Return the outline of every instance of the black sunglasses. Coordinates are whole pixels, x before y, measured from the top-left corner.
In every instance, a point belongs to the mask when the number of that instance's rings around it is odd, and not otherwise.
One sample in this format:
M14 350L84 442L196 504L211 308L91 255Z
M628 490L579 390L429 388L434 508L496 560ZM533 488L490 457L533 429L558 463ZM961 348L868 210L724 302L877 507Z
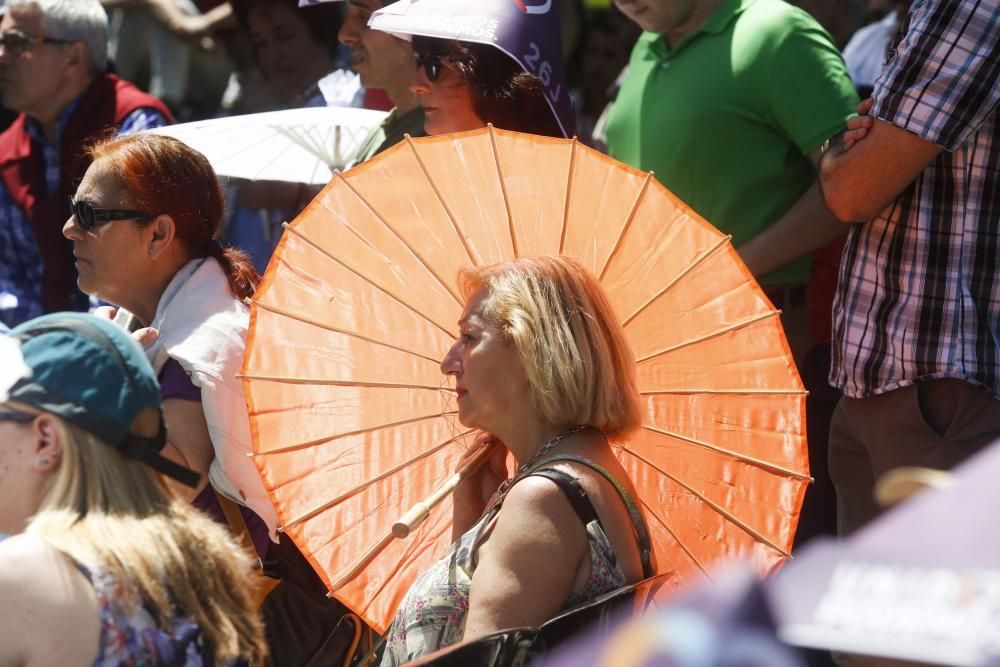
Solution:
M101 224L117 220L148 220L152 218L151 214L141 211L134 210L106 209L96 208L86 201L79 201L70 196L70 207L73 215L82 229L89 231Z
M416 64L418 68L422 67L425 71L428 80L434 82L438 80L441 74L443 67L443 60L439 54L427 53L415 53Z
M40 37L30 36L18 30L9 30L0 34L0 45L9 50L15 55L19 55L25 51L29 45L42 43L55 44L68 44L77 40L75 40L47 37Z

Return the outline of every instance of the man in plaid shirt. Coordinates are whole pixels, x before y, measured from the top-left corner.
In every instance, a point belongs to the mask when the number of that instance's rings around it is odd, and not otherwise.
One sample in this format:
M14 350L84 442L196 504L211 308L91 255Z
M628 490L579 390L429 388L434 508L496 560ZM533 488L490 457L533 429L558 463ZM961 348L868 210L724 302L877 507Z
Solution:
M881 76L876 80L868 135L854 146L836 138L821 160L820 173L826 204L840 219L853 222L841 262L838 292L834 305L833 357L830 380L844 395L834 415L830 435L830 470L838 495L838 520L841 534L850 533L879 512L872 495L875 480L889 469L901 466L950 467L1000 437L1000 75L1000 0L916 0Z

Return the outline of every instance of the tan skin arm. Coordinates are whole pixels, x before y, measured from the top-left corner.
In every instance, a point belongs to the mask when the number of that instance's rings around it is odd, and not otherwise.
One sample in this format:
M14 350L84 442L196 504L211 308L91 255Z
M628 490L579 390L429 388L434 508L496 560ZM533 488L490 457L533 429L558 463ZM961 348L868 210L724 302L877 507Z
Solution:
M130 8L146 8L156 21L161 23L177 36L188 39L200 39L220 29L237 25L230 2L226 2L203 14L190 16L181 11L172 0L101 0L101 4L107 9Z
M749 269L758 278L824 246L846 233L848 229L826 206L818 183L814 183L791 207L783 216L762 232L739 247L738 252ZM819 165L821 151L817 149L808 154L814 165Z
M861 222L871 220L884 210L942 151L940 146L889 123L873 118L872 123L863 139L848 147L841 141L834 141L820 163L820 180L826 204L837 217L844 221Z
M556 615L573 591L582 586L589 571L589 548L585 530L565 496L554 483L543 478L529 477L516 484L508 494L487 542L478 551L478 562L472 580L469 608L463 642L501 629L525 626L535 627ZM586 573L582 572L586 555Z
M32 536L18 535L0 542L0 665L58 665L66 667L82 667L92 665L97 655L100 632L99 608L93 589L82 574L69 559L53 548Z
M179 399L165 399L163 403L164 418L168 431L168 442L161 453L167 458L193 470L201 476L197 488L192 488L165 477L163 478L167 486L178 498L191 502L205 487L208 481L208 473L210 465L215 456L201 402Z

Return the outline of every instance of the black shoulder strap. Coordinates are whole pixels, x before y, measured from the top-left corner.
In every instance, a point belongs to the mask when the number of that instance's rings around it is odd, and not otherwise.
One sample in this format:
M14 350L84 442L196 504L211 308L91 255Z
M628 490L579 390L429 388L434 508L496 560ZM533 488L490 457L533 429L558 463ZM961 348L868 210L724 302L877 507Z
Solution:
M554 462L566 461L578 463L587 467L600 474L611 483L618 493L626 507L632 522L639 550L644 579L654 575L652 567L651 542L646 524L635 501L625 487L611 472L587 458L570 454L562 454L545 458L537 462L524 476L540 473L540 468Z
M568 500L585 527L595 521L603 528L598 515L586 491L577 479L563 471L551 468L532 471L528 476L537 476L544 477L554 482L560 489Z

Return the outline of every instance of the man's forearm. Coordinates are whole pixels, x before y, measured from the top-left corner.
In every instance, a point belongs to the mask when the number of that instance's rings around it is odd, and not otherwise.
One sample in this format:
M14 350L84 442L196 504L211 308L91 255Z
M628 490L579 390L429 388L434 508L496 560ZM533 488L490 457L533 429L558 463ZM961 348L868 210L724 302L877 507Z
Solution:
M851 160L858 157L858 153L864 153L864 142L858 142L861 146L850 146L845 143L843 133L831 137L828 149L824 151L818 165L818 185L825 204L839 220L849 222L858 222L870 220L878 212L872 213L870 209L879 207L850 194L858 191L856 179L857 174L852 169ZM851 150L857 151L852 155Z
M229 25L235 25L235 20L231 4L226 2L201 15L189 16L183 11L171 0L101 0L103 6L109 9L122 8L145 8L156 21L166 26L171 32L186 37L199 37Z
M826 208L818 184L814 184L792 205L786 213L773 224L756 236L740 246L737 251L754 276L758 278L824 246L847 232L848 227Z
M850 222L865 222L875 217L918 177L921 171L937 157L941 150L939 146L905 130L875 118L872 125L864 139L847 149L840 139L833 141L819 163L819 179L826 205L839 219Z

